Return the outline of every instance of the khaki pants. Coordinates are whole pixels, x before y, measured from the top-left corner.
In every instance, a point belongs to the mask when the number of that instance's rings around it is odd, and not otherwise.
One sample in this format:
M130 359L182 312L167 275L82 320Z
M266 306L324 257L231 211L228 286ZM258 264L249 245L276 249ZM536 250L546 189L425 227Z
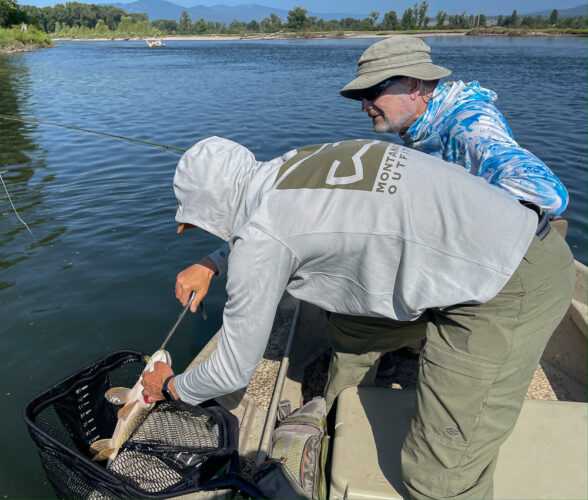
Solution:
M420 357L416 407L401 454L403 481L415 499L491 499L493 495L493 475L500 446L510 434L519 415L526 392L548 340L569 307L575 283L575 274L571 252L557 231L551 231L542 241L534 238L521 263L509 281L496 297L482 305L459 305L441 310L429 310L417 322L403 323L385 319L332 315L329 326L329 335L334 351L325 394L330 405L338 393L346 387L358 385L373 376L373 365L383 352L391 351L412 343L425 335L426 343Z

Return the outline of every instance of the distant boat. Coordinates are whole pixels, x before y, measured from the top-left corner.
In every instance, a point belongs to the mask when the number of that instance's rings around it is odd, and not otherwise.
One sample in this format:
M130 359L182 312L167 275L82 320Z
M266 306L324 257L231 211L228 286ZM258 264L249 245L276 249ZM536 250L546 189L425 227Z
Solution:
M163 43L161 39L147 39L146 41L146 45L150 48L163 47L167 46Z

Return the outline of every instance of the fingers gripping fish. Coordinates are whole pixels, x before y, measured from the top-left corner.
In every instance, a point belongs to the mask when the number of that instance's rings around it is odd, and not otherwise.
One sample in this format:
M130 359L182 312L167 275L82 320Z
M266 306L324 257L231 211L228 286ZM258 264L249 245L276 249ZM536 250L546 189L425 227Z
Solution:
M105 397L110 403L117 405L125 404L118 412L118 420L112 437L95 441L90 447L90 453L94 454L93 461L99 461L108 459L108 466L115 459L120 448L143 421L155 404L146 402L142 394L144 388L142 384L142 374L136 383L131 389L119 387L112 388L106 392ZM165 349L160 349L152 355L147 364L144 371L153 371L156 362L163 362L171 366L171 357Z

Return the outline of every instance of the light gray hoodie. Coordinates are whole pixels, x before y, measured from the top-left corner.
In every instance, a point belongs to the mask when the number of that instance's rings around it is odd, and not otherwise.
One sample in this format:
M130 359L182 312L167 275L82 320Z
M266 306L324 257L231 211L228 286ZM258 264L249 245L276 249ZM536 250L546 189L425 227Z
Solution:
M176 377L176 388L182 400L194 404L242 388L248 383L264 353L277 306L285 289L293 296L332 312L406 320L417 319L427 308L441 308L457 304L486 302L497 294L517 268L537 229L537 216L508 195L479 178L469 175L464 169L406 147L375 140L358 140L299 148L269 162L259 163L248 149L229 140L213 137L196 144L180 159L173 182L179 205L175 220L196 225L228 241L231 248L227 281L228 299L224 309L222 333L213 355L191 372Z

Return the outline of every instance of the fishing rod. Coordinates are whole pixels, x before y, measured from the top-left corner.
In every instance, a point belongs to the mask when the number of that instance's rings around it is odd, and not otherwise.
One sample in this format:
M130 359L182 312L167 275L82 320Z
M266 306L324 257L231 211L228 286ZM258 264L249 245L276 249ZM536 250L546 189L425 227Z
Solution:
M61 124L33 119L0 114L1 119L15 121L26 123L32 123L42 125L47 125L94 134L110 137L125 141L145 144L149 146L159 147L168 150L174 150L184 152L187 150L185 149L176 147L128 137L120 135L88 129L70 125ZM21 221L36 242L37 240L29 227L20 216L13 203L1 173L0 171L0 180L12 207L19 221Z
M152 146L159 147L170 150L175 150L185 152L186 149L176 147L138 139L123 136L79 127L32 119L12 116L0 114L0 118L8 120L45 125L49 125L57 127L80 131L90 133L106 136L122 140L146 144Z

